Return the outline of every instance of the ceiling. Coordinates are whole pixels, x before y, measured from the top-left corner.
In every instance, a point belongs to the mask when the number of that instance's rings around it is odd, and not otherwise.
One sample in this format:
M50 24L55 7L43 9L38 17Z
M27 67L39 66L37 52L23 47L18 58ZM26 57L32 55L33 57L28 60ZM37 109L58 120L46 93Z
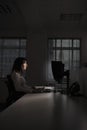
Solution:
M87 0L0 0L0 27L1 29L10 28L14 28L12 29L19 28L19 29L23 28L27 30L50 30L67 29L73 29L73 28L77 29L86 30L87 24Z

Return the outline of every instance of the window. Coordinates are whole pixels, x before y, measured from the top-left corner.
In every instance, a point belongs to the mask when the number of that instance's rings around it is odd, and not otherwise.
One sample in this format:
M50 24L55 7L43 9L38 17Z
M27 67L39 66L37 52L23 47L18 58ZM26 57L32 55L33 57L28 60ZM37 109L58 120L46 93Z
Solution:
M6 75L10 73L13 65L13 63L16 58L17 57L22 56L26 56L26 39L24 38L20 39L16 38L18 39L12 39L8 38L10 39L0 39L0 77L2 78L6 77Z
M52 60L55 61L62 61L64 63L64 67L66 67L63 69L68 70L68 69L71 70L75 70L79 69L80 65L80 39L59 39L55 38L55 39L50 38L49 40L48 38L48 44L49 52L48 56L49 54L49 60L48 58L49 63L48 68L49 76L52 77L52 74L50 73L51 71L51 65L50 65Z

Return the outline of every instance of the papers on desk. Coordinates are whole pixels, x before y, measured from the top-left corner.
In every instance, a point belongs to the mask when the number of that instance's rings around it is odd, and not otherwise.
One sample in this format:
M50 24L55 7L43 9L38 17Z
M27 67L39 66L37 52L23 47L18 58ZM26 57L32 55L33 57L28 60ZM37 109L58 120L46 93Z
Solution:
M34 86L38 93L39 92L49 92L53 91L53 87L49 86Z

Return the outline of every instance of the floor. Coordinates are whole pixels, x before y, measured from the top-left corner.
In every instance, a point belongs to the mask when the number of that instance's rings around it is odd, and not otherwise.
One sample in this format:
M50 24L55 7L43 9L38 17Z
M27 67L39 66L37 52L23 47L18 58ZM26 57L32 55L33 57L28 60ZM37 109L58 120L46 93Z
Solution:
M87 99L81 96L73 97L67 96L66 94L62 94L58 92L56 93L51 92L49 93L31 94L27 94L18 100L6 109L0 113L0 130L40 130L87 130Z

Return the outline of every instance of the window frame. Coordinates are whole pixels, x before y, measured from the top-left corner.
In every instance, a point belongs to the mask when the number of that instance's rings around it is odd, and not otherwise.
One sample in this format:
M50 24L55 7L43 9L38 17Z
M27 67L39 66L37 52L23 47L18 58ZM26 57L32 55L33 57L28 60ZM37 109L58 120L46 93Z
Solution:
M47 61L47 78L48 82L53 83L55 83L54 76L53 78L52 66L51 61L52 61L51 57L52 53L52 46L49 45L53 42L51 40L49 43L49 40L58 39L70 39L68 40L72 39L72 40L76 39L80 40L80 48L79 46L80 52L80 56L79 67L75 69L77 70L72 69L74 68L70 68L70 77L73 77L72 73L73 71L73 73L76 72L76 76L80 73L79 72L81 65L81 38L79 37L72 37L74 38L70 37L48 37L47 42L47 49L48 47L47 52L47 58L48 56ZM64 69L65 71L65 66ZM55 59L56 61L56 58ZM78 77L76 77L76 78L77 78Z
M15 53L16 48L17 50L18 48L18 54L17 52L18 56L21 56L22 55L21 50L24 49L25 51L23 55L26 56L27 41L27 38L25 37L7 37L1 38L3 37L0 38L1 42L0 45L1 43L0 48L0 53L1 57L0 55L1 62L0 67L1 65L0 70L0 74L1 72L0 77L0 79L6 78L6 75L3 67L4 65L4 59L7 57L9 58L9 62L10 61L9 50L13 51L11 50L13 49ZM5 47L4 45L6 41L4 40L19 40L15 42L18 42L18 45L15 46L15 43L14 46L8 45L8 43ZM25 46L24 48L22 44L21 44L23 39L24 41L25 39ZM17 55L14 56L13 54L13 57L12 56L12 52L11 55L12 60L15 60L16 56ZM5 58L4 54L6 53L3 51L7 51L8 52L8 56L7 54ZM12 65L14 63L9 63L8 66L10 66L10 64L12 69ZM8 75L11 71L11 69L9 73L8 71ZM6 72L9 70L8 68Z
M79 67L77 69L79 69L81 64L81 38L77 38L76 36L75 38L71 38L71 37L70 38L67 37L67 38L63 37L61 38L61 37L56 37L56 38L48 38L48 60L52 58L50 58L50 50L52 54L52 47L49 47L50 45L49 45L49 40L55 40L55 44L56 44L56 41L59 40L61 41L61 44L62 44L62 42L63 40L69 40L70 41L71 40L72 42L71 44L72 44L72 47L53 47L55 51L55 55L58 55L56 54L57 53L56 50L60 50L61 49L63 51L63 50L71 50L72 51L72 53L74 52L74 50L79 50L79 52L80 54L79 54L80 58L79 58ZM74 40L79 40L79 44L80 46L78 48L77 47L73 47L73 42ZM55 56L55 58L52 60L57 61L57 59L56 56ZM73 59L73 54L72 54L72 59ZM73 60L72 60L72 64L73 64ZM71 69L71 67L68 68ZM74 70L75 68L73 68ZM56 45L55 45L56 46ZM62 45L61 45L62 46Z

